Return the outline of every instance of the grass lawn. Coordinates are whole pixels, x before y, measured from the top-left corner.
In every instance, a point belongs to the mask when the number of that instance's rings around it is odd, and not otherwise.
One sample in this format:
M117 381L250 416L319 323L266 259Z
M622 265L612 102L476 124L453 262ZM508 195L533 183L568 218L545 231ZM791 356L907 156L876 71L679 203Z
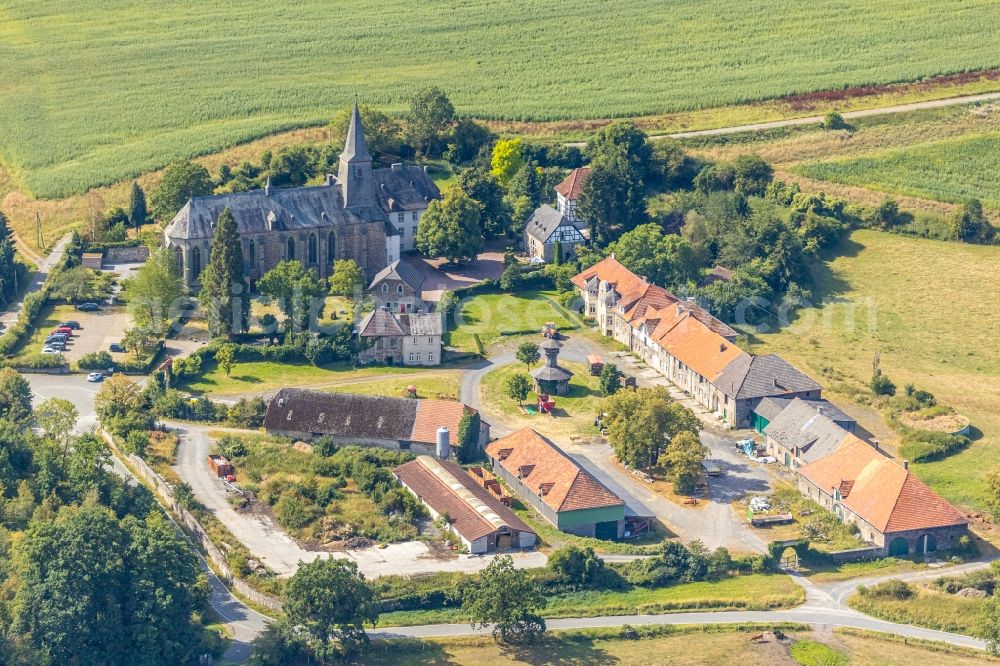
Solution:
M589 368L584 364L561 361L560 366L574 373L570 381L569 393L564 396L555 396L556 406L553 416L540 414L529 416L521 413L516 402L507 397L503 390L504 382L512 375L526 373L526 367L519 362L500 367L484 377L480 387L480 398L487 413L503 415L505 420L517 427L529 426L546 435L553 437L576 435L594 435L598 434L593 422L600 409L603 398L599 389L599 378L589 374ZM536 405L538 395L532 390L524 404L531 406Z
M969 634L973 632L984 604L984 600L962 598L942 591L921 587L916 587L917 595L907 600L865 597L857 593L848 599L848 605L864 613L893 622L916 625L945 631Z
M761 610L794 606L804 601L804 592L788 576L781 574L755 574L730 578L715 582L695 582L654 589L636 588L624 591L585 591L550 595L542 616L549 618L668 613L702 609L740 609ZM381 614L379 622L380 626L461 622L468 620L457 607L424 611L400 611Z
M319 0L304 0L276 14L270 6L227 1L205 6L169 0L152 7L90 0L67 14L61 4L46 0L15 3L5 9L0 35L5 66L0 82L0 157L22 189L52 198L119 181L194 155L203 154L281 130L324 123L359 90L366 102L402 112L413 92L426 85L444 87L462 115L512 119L609 118L710 107L863 84L885 84L1000 65L995 45L1000 13L990 0L889 1L819 0L805 5L787 0L764 0L737 17L723 0L676 0L667 13L656 0L627 0L609 17L606 7L581 0L447 3L412 3L390 0L376 11L368 0L346 0L333 6ZM268 25L267 50L244 37ZM393 37L401 24L409 27L405 41ZM395 58L371 57L391 47Z
M480 341L486 349L506 338L518 335L537 334L537 342L541 342L540 331L545 322L553 322L562 329L574 326L547 298L552 298L554 292L523 291L516 294L479 294L461 302L455 313L455 321L459 323L448 334L448 345L466 352L477 353L478 349L474 336L478 334Z
M996 338L996 314L1000 309L1000 292L990 280L1000 262L1000 248L916 239L870 231L856 231L835 250L835 260L816 266L816 306L802 310L794 323L777 332L754 336L753 353L778 353L825 385L833 400L866 403L873 353L880 353L882 370L900 387L909 382L932 392L941 404L950 405L970 418L977 431L975 442L963 451L940 461L911 465L919 476L947 499L962 504L982 507L983 476L996 465L1000 451L1000 347L987 342ZM851 306L856 306L852 323Z
M240 362L234 367L229 378L213 361L205 364L202 374L185 384L182 388L198 393L209 394L215 396L262 392L288 386L322 388L335 384L356 382L361 379L376 378L380 376L394 377L402 375L418 375L422 370L397 366L391 367L374 366L359 368L343 364L336 364L320 367L305 363L282 363L271 361Z
M408 397L407 388L412 385L417 388L416 397L424 399L428 398L435 399L459 400L461 370L428 370L399 376L383 377L371 377L366 381L353 382L330 385L324 389L334 392L344 392L395 397Z
M810 580L817 583L826 583L865 577L872 577L903 573L925 569L925 563L891 557L862 562L847 562L834 567L815 570L816 572L809 575Z

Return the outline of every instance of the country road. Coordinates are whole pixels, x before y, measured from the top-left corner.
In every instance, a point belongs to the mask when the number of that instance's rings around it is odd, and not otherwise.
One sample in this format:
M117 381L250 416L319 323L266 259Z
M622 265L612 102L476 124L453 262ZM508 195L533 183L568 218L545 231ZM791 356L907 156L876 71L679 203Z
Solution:
M941 108L989 101L1000 100L1000 92L993 92L902 104L845 112L841 114L845 120L901 113L920 110ZM821 115L803 117L707 129L649 135L650 140L671 138L678 139L705 136L716 136L789 127L821 124L825 117ZM587 142L572 142L564 145L584 148Z

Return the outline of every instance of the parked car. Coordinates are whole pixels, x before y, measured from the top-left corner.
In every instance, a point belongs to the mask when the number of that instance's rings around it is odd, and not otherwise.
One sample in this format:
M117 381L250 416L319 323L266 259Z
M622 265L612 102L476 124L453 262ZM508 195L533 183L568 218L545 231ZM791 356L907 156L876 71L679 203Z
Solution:
M78 330L83 329L79 322L72 320L59 324L59 327L65 327L69 328L73 330Z
M85 302L87 303L78 304L76 307L77 310L87 312L91 312L99 310L100 306L96 303L92 302Z
M109 351L119 353L124 353L124 349L120 343L111 343L109 346Z
M61 351L65 349L66 345L64 341L56 340L46 341L43 346L49 348L57 349Z
M47 344L51 342L60 342L64 343L68 341L69 336L65 334L60 333L50 335L43 341Z
M67 335L67 337L73 337L73 330L69 328L64 326L60 326L52 330L50 334L55 335L53 334L63 333Z
M54 349L50 347L46 347L42 349L41 354L46 355L56 355L61 354L61 351Z
M103 380L104 376L101 372L92 372L87 375L87 382L99 382Z

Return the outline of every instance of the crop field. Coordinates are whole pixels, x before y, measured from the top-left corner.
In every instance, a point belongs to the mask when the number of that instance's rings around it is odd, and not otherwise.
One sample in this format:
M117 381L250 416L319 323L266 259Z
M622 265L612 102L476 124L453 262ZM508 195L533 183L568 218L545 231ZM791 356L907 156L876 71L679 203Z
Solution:
M917 239L871 231L857 231L833 250L836 258L816 267L815 307L804 308L790 326L754 337L753 353L778 353L825 385L833 401L865 400L875 352L880 353L882 369L901 389L908 381L933 393L940 404L949 405L970 418L978 432L971 446L943 460L911 465L918 475L946 498L957 503L982 508L985 474L998 464L1000 449L1000 348L989 342L995 339L1000 298L994 271L1000 260L1000 247Z
M0 11L0 156L18 187L49 199L133 177L175 161L290 128L322 123L357 92L368 103L399 111L416 88L435 83L447 90L461 113L490 118L543 120L621 117L718 106L855 85L882 84L1000 66L1000 6L991 0L888 0L876 3L859 0L761 0L738 9L724 0L628 0L610 5L579 0L486 2L449 0L432 3L303 0L275 10L274 3L227 0L212 3L166 0L154 4L85 0L68 5L47 0L11 0Z
M819 162L795 168L794 172L813 179L842 183L881 191L925 198L952 203L960 203L971 198L979 198L987 208L1000 209L1000 132L986 135L951 139L856 157Z

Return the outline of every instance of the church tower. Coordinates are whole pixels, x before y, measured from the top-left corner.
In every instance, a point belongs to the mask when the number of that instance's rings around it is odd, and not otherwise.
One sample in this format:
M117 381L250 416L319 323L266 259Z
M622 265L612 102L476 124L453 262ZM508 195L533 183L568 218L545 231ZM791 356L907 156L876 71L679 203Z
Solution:
M371 157L366 144L357 100L356 98L347 135L345 148L340 157L339 163L338 180L342 190L345 208L376 206Z

